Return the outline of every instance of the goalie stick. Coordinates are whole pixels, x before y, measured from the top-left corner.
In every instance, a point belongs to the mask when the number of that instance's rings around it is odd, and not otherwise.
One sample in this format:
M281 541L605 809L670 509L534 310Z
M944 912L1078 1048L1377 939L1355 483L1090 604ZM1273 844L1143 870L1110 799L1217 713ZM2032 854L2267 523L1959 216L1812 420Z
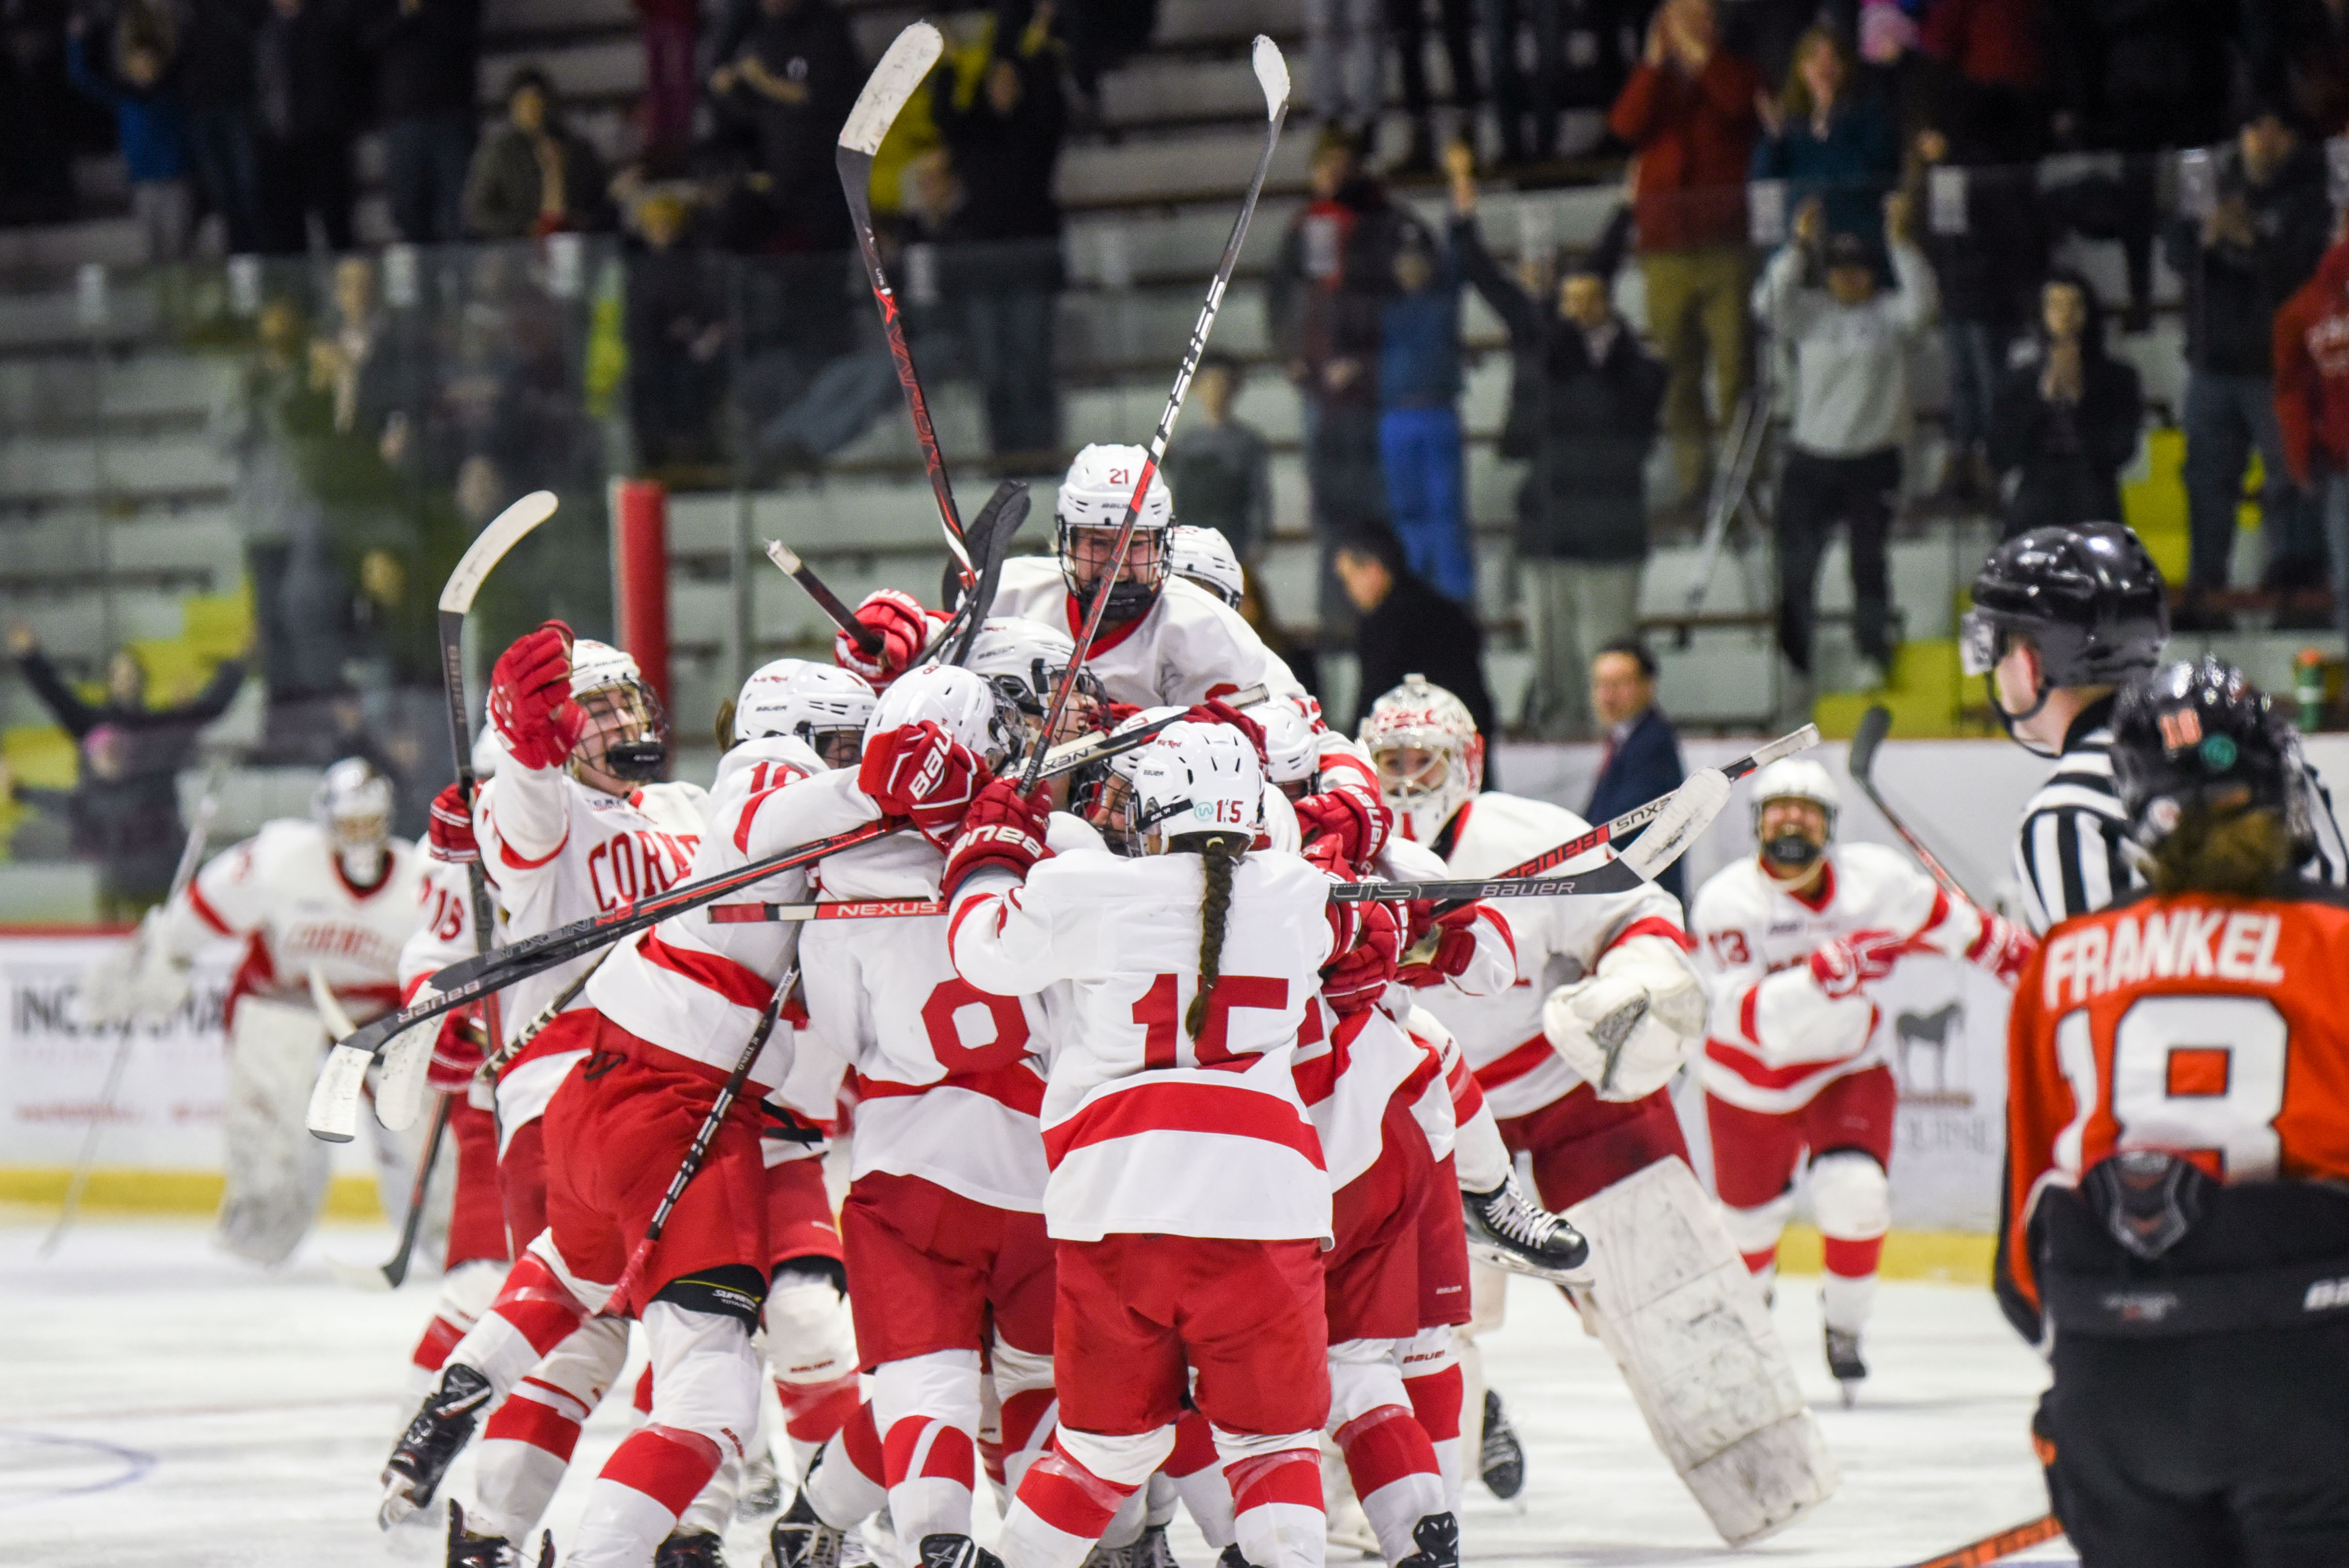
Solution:
M1875 782L1873 772L1877 754L1891 726L1891 713L1884 706L1871 706L1862 716L1848 750L1847 768L1852 779L1937 883L1953 898L1971 907L1981 907L1970 893L1885 799Z
M453 1096L440 1095L428 1138L413 1175L399 1236L392 1258L381 1265L355 1265L329 1256L326 1260L330 1272L346 1284L366 1290L397 1289L404 1280L421 1226L429 1181L453 1113ZM319 965L310 965L306 978L313 1004L333 1040L338 1044L348 1037L357 1026L332 990Z
M1143 502L1160 464L1237 263L1246 234L1266 182L1288 111L1290 80L1284 57L1270 38L1258 34L1252 44L1251 64L1266 99L1266 142L1204 302L1104 569L1097 578L1071 663L1056 685L1041 734L1056 734L1106 614L1113 587L1124 567ZM1032 757L1019 786L1022 794L1032 794L1043 776L1044 754L1040 750Z
M884 265L873 224L870 199L872 171L878 148L904 107L925 80L943 52L943 37L936 27L925 20L905 26L888 47L860 92L839 134L834 161L851 214L853 227L922 455L947 542L967 590L977 577L944 459L902 322L898 302Z

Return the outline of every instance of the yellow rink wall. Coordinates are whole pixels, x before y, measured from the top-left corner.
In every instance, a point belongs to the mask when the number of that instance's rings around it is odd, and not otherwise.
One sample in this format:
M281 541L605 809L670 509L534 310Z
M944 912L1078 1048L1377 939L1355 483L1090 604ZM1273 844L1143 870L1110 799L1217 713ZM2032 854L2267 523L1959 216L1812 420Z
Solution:
M225 1181L221 1172L99 1167L92 1171L81 1204L88 1212L170 1215L208 1215L218 1210ZM62 1204L71 1178L68 1167L0 1166L0 1202L57 1208ZM377 1222L384 1218L373 1176L346 1172L331 1178L322 1212L328 1219Z

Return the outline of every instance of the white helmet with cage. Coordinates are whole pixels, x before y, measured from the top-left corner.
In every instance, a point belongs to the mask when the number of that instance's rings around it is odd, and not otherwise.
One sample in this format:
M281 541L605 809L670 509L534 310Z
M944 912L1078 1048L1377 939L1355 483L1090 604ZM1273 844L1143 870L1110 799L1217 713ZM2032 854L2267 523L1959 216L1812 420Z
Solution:
M573 751L569 767L574 779L606 793L624 794L633 787L659 780L667 771L669 756L669 728L664 707L631 655L597 640L578 638L572 645L571 696L587 714L588 722Z
M1192 833L1237 832L1252 839L1263 827L1264 773L1253 742L1231 726L1177 721L1133 753L1128 832L1138 837L1154 831L1170 840Z
M1060 485L1055 503L1055 547L1068 591L1082 603L1092 592L1094 572L1106 565L1114 539L1150 457L1140 446L1096 443L1086 446L1076 456ZM1122 573L1111 589L1107 624L1118 624L1137 618L1150 608L1164 584L1167 570L1166 535L1173 523L1173 499L1162 473L1152 473Z
M1074 642L1067 634L1041 623L1017 617L992 617L982 624L965 665L987 679L1028 718L1040 719L1048 710L1053 691L1075 655ZM1077 694L1097 706L1102 697L1099 681L1089 670L1080 673Z
M936 723L947 737L983 759L998 773L1021 756L1025 732L1017 711L993 683L968 668L930 663L901 676L876 700L864 728L864 742L868 747L875 737L926 721Z
M753 672L741 687L733 710L732 738L738 743L778 736L797 738L831 768L854 766L860 757L865 727L877 706L871 686L854 673L833 665L788 658L771 662Z
M1774 800L1797 799L1816 803L1824 812L1828 838L1833 839L1841 805L1839 791L1828 769L1810 758L1790 757L1770 763L1754 775L1752 797L1754 822L1758 835L1763 810Z
M1324 731L1318 702L1310 696L1275 696L1246 711L1248 717L1259 723L1265 732L1266 776L1276 786L1305 785L1319 772L1320 738Z
M1245 594L1246 573L1232 546L1220 530L1211 527L1176 524L1167 531L1168 570L1216 595L1227 605L1237 609Z
M1464 702L1454 695L1413 673L1399 686L1377 698L1360 727L1359 739L1371 754L1384 800L1403 822L1408 839L1425 843L1436 839L1456 812L1482 789L1485 744Z
M390 782L364 758L348 757L329 766L313 792L310 814L325 834L346 879L357 887L372 887L382 878L388 851L394 796Z

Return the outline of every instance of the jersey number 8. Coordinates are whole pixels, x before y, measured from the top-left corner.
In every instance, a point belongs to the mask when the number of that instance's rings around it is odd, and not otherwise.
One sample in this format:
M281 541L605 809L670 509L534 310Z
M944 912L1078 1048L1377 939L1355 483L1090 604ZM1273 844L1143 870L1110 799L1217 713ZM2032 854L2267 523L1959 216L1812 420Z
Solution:
M2274 1123L2283 1108L2289 1024L2270 1000L2260 996L2158 995L2141 998L2128 1007L2114 1028L2109 1110L2117 1129L2116 1148L2216 1152L2228 1181L2266 1180L2276 1175L2282 1142ZM2072 1087L2076 1113L2056 1140L2054 1153L2059 1169L2079 1171L2087 1122L2100 1101L2097 1057L2088 1009L2080 1007L2061 1019L2054 1033L2059 1066Z

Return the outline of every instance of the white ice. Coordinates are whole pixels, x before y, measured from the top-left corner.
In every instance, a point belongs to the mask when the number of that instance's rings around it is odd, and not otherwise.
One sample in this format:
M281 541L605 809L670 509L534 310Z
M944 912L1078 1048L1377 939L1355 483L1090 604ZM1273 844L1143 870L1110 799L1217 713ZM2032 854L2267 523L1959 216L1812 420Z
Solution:
M322 1231L284 1270L264 1273L211 1252L198 1225L86 1222L51 1259L36 1256L43 1224L0 1224L0 1563L54 1568L227 1568L254 1565L388 1564L387 1552L437 1558L440 1542L422 1531L386 1542L372 1522L380 1462L410 1408L405 1366L438 1282L371 1295L336 1282L324 1257L370 1262L388 1253L388 1232L359 1226ZM1487 1369L1528 1449L1524 1511L1496 1501L1472 1480L1463 1522L1464 1560L1479 1564L1769 1564L1773 1568L1900 1568L2044 1512L2044 1494L2027 1439L2027 1419L2045 1374L1979 1288L1887 1283L1868 1343L1872 1375L1854 1409L1841 1408L1820 1357L1815 1282L1783 1281L1775 1317L1846 1474L1841 1492L1806 1520L1746 1553L1726 1551L1652 1445L1609 1359L1550 1290L1518 1281L1506 1329L1486 1341ZM549 1522L562 1543L583 1502L585 1481L626 1429L625 1399L615 1397L592 1422ZM729 1536L728 1557L739 1568L756 1564L764 1525L742 1524ZM1173 1533L1178 1557L1191 1568L1213 1562L1185 1521ZM2009 1560L2036 1565L2075 1561L2060 1542ZM471 1474L460 1461L450 1489L463 1497Z

